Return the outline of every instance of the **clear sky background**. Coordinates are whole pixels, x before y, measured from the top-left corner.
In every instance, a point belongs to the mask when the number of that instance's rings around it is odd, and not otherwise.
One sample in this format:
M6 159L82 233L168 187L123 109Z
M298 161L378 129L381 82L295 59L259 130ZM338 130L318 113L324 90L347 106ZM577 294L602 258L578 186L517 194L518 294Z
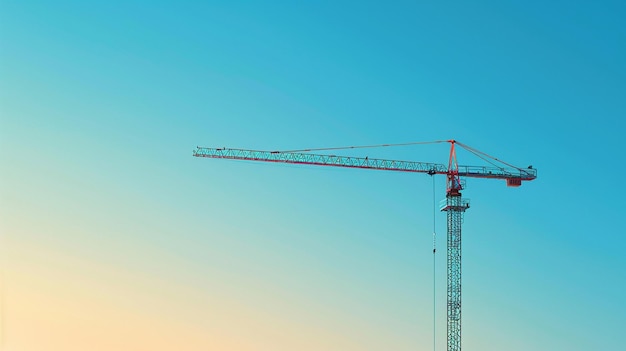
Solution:
M279 351L433 350L433 180L427 175L199 159L191 156L195 146L285 149L456 139L513 164L538 168L538 179L514 190L501 181L469 179L464 195L472 201L463 226L463 349L468 350L617 350L624 346L626 273L623 185L626 102L626 4L622 1L393 1L29 1L0 1L0 219L3 278L2 346L13 351L186 350ZM436 213L436 348L445 350L445 213ZM443 163L447 162L448 146L439 145L360 150L353 155ZM435 202L445 197L444 178L435 178ZM482 161L460 151L459 164L482 165Z

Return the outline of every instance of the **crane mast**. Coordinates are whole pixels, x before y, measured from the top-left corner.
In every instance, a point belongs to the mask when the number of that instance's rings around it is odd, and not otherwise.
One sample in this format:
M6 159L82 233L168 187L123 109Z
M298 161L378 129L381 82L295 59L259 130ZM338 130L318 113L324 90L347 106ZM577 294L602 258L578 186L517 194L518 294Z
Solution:
M461 351L461 237L462 221L464 213L469 207L469 200L463 199L461 193L463 189L462 177L494 179L505 179L507 186L516 187L520 186L522 182L536 179L537 171L530 166L524 169L513 166L454 140L446 140L451 144L448 165L422 162L377 159L343 156L316 154L305 152L248 150L244 149L216 148L197 147L192 156L198 157L240 160L311 165L393 171L423 173L431 175L439 174L446 175L446 197L440 209L447 213L447 351ZM455 145L458 145L488 161L495 166L458 166ZM506 166L498 166L487 159L499 162Z
M446 194L446 202L442 210L447 212L447 337L448 351L461 351L461 226L463 214L469 207L469 201L462 198L460 191Z
M452 141L449 161L447 179L447 190L445 203L441 210L447 212L447 351L461 351L461 227L463 214L469 207L469 201L463 199L461 194L462 184L458 174L458 165L456 157L455 144Z

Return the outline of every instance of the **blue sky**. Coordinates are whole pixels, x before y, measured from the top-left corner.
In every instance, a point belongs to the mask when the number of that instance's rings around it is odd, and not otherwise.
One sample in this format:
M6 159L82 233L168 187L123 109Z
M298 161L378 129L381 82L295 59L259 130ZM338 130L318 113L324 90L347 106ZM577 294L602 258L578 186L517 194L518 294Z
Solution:
M389 4L368 1L264 2L157 2L3 1L0 5L0 195L5 297L4 345L25 350L87 348L164 349L182 345L189 350L333 350L432 349L432 180L429 176L199 159L190 156L196 146L266 149L291 149L455 139L518 166L538 168L538 179L517 189L506 188L503 181L469 180L464 195L473 201L463 227L463 344L465 349L552 350L617 349L626 311L623 299L626 240L619 186L624 169L621 139L626 129L626 45L625 6L621 1L575 2L502 1L425 3L400 1ZM438 246L436 283L437 349L445 349L445 215L436 214ZM449 149L442 145L348 151L353 155L446 163ZM459 152L459 164L482 165L472 154ZM444 178L436 178L436 202L445 196ZM76 327L86 335L79 341L70 338ZM142 331L148 319L156 332ZM40 335L38 344L27 335Z

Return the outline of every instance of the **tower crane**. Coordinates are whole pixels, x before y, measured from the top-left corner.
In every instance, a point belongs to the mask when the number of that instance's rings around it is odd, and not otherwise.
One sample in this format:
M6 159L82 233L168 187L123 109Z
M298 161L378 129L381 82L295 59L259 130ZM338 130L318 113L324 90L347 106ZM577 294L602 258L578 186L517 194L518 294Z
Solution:
M431 175L446 175L446 197L440 210L447 212L447 351L461 351L461 226L463 214L470 206L468 200L462 198L461 192L464 186L463 177L505 180L508 187L520 187L523 181L530 181L536 179L538 171L531 166L524 168L515 167L455 140L431 142L433 143L450 142L448 165L433 163L341 156L309 153L311 151L356 148L361 147L352 147L296 150L290 151L266 151L224 148L197 147L192 156L198 157L311 165L391 171L423 173ZM491 164L491 166L468 166L458 165L455 146L460 146ZM376 146L394 146L386 144Z

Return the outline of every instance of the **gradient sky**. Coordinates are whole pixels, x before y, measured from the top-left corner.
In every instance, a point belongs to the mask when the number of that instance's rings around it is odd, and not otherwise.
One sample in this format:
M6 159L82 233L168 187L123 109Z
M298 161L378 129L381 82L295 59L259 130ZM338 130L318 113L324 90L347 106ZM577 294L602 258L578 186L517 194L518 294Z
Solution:
M3 307L2 346L15 351L184 350L277 351L433 350L433 202L445 198L444 178L431 178L427 175L199 159L191 156L195 146L283 149L456 139L518 166L538 168L538 180L508 189L502 181L469 179L464 195L472 201L463 226L463 349L468 350L621 350L626 316L625 203L619 199L624 167L623 138L626 131L626 4L622 1L443 1L311 1L22 1L3 0L0 5L0 210ZM435 297L437 350L445 350L445 214L435 214L437 241ZM448 161L446 144L367 150L345 154L442 163ZM483 165L470 154L459 152L459 164Z

